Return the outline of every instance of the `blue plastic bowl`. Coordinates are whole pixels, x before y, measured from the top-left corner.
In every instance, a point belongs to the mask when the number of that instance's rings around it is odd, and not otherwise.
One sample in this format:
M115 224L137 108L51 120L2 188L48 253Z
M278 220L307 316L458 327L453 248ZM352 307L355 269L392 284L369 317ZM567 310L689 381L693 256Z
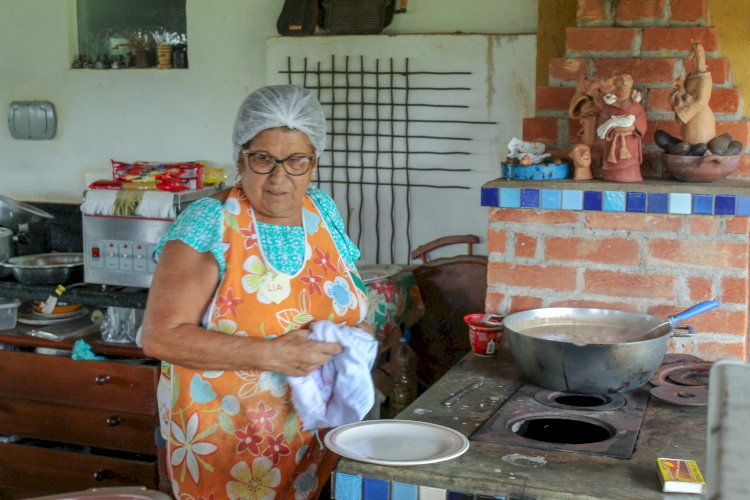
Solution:
M568 163L533 164L529 165L510 164L502 162L501 165L501 176L503 179L524 180L547 180L564 179L570 177L570 167Z

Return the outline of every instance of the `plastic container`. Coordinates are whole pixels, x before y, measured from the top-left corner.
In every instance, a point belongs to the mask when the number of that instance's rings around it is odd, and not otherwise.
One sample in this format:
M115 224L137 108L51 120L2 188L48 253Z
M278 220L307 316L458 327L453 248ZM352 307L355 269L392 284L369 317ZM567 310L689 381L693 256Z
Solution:
M396 352L396 371L393 378L393 385L391 397L391 408L395 415L399 413L415 400L417 395L417 356L408 344L411 337L410 331L406 331L400 342Z
M20 305L20 301L13 299L0 298L0 330L9 330L15 328L17 323L17 318L18 308Z
M485 314L477 313L464 316L464 320L469 328L470 343L473 353L478 356L485 357L495 356L500 347L500 342L503 336L503 331L502 320L495 316L491 324L484 322Z

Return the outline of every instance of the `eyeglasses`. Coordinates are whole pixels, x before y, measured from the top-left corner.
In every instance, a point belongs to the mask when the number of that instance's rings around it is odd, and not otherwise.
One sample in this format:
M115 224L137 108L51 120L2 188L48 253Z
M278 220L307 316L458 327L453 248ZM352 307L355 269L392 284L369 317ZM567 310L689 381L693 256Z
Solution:
M264 152L253 152L246 150L242 150L241 155L247 158L250 169L257 174L271 174L275 169L277 165L282 165L285 172L291 176L301 176L308 172L315 157L312 155L305 155L295 154L283 159L278 159Z

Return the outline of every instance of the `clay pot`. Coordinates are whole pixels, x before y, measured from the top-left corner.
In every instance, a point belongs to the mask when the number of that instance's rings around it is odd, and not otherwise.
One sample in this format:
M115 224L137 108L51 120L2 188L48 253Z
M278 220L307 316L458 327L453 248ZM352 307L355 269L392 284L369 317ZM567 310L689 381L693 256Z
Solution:
M671 155L664 152L661 156L661 160L667 172L673 177L681 181L694 182L709 182L724 179L737 169L741 155L725 156L714 155L700 156L691 156Z

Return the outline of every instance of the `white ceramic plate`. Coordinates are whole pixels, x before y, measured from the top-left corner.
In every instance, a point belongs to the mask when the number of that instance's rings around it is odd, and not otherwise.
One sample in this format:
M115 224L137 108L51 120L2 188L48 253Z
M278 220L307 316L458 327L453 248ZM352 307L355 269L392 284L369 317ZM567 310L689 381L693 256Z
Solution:
M344 425L330 431L325 438L325 444L334 452L347 458L375 464L397 466L420 465L435 463L450 460L464 454L469 449L469 440L461 433L452 429L432 423L406 420L373 420Z
M364 283L367 283L387 278L399 272L402 268L402 266L391 264L376 264L374 265L365 265L358 268L361 277Z

